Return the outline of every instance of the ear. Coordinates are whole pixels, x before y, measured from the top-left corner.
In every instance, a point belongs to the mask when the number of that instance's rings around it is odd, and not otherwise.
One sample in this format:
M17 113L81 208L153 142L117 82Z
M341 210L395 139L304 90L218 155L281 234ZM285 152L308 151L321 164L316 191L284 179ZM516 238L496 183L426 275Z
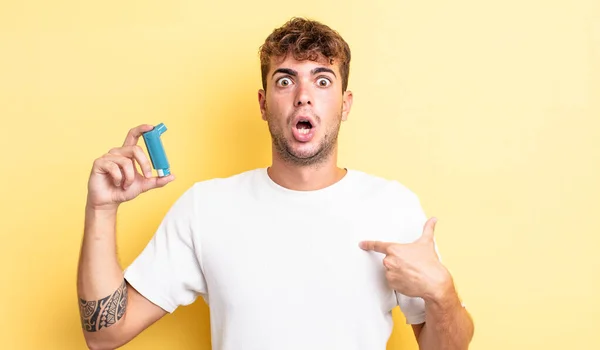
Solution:
M342 117L342 121L346 121L350 112L351 107L353 102L353 95L351 91L348 90L344 92L343 96Z
M266 92L262 89L261 88L258 92L258 98L259 106L262 118L262 119L266 121Z

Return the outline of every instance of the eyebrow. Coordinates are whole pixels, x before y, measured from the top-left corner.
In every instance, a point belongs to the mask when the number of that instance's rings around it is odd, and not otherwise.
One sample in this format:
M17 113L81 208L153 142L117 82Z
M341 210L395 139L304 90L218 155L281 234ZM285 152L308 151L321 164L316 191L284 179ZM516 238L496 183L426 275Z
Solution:
M335 77L337 78L337 77L333 70L329 68L323 67L318 67L314 69L311 72L313 75L316 74L325 72L330 73Z
M276 75L274 74L281 73L293 76L297 76L299 74L295 70L287 68L278 68L273 72L272 77ZM331 73L334 77L338 78L337 77L335 73L332 69L324 67L317 67L312 70L311 73L313 75L320 73L326 72L327 73Z

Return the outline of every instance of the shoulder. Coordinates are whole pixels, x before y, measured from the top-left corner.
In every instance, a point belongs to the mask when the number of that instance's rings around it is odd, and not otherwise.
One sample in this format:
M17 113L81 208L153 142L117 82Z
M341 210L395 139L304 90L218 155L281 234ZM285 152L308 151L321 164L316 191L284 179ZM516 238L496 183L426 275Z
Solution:
M421 235L423 226L427 218L421 205L420 200L417 194L407 186L398 180L378 176L355 170L353 174L356 183L355 187L361 187L361 196L360 201L368 210L372 218L376 218L383 226L381 230L384 231L389 227L393 228L388 239L402 243L406 243L413 242Z
M398 180L392 179L377 175L354 169L349 169L352 175L354 186L362 195L368 197L402 206L419 204L419 199L417 194L403 183Z
M200 198L212 200L219 198L223 199L233 195L239 196L239 195L252 189L260 182L263 168L257 168L238 173L228 176L211 178L194 182L185 193L195 198Z

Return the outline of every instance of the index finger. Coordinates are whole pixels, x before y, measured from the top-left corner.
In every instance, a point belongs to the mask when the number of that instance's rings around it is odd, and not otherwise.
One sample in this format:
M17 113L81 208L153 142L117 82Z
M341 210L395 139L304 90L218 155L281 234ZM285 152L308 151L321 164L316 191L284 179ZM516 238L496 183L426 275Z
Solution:
M143 124L131 129L130 130L127 135L123 144L123 146L131 146L136 145L140 136L145 132L152 130L155 126L147 124Z
M390 246L395 243L388 242L374 241L361 241L359 245L361 249L368 251L375 251L381 253L387 254L388 248Z

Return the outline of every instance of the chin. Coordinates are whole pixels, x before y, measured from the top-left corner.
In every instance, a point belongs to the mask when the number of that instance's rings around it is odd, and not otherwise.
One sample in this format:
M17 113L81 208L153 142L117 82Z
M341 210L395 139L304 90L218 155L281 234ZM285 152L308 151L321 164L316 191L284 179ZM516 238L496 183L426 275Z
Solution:
M317 154L319 150L314 147L306 148L308 147L295 147L293 146L287 149L288 153L295 157L300 158L310 158Z
M319 141L314 139L310 141L306 142L300 142L296 140L292 137L287 143L288 149L292 154L300 156L309 157L313 156L319 152L321 147Z
M296 165L307 166L317 164L323 162L327 157L327 155L323 148L317 146L317 144L313 144L309 145L305 144L304 147L288 147L284 153L283 156L287 161Z

